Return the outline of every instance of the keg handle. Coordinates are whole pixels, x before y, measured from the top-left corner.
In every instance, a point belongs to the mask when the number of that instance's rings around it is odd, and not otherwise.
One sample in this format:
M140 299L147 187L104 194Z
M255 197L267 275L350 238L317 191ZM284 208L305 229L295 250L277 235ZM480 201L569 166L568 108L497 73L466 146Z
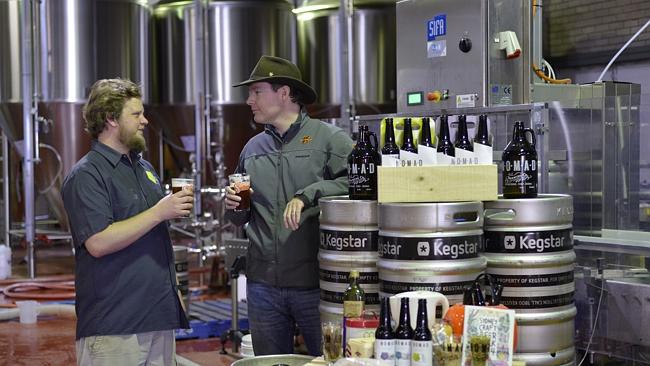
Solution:
M480 221L480 213L475 211L468 211L466 212L458 212L454 213L452 219L455 224L460 226L465 225L472 225Z
M516 211L511 208L489 208L484 210L484 217L491 220L510 221L514 220L517 215Z

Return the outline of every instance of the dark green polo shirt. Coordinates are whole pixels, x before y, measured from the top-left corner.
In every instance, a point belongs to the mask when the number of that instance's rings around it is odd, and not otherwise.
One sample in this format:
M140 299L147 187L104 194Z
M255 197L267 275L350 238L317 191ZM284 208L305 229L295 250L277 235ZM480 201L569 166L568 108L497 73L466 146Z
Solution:
M161 183L151 164L135 153L131 153L131 162L128 157L97 141L93 141L91 150L74 167L63 183L62 194L76 248L75 261L75 283L76 287L77 339L95 335L108 335L129 334L188 327L188 323L180 305L177 295L172 245L166 223L161 223L123 250L98 258L93 257L86 249L85 242L91 236L106 229L110 224L127 219L155 205L164 196Z

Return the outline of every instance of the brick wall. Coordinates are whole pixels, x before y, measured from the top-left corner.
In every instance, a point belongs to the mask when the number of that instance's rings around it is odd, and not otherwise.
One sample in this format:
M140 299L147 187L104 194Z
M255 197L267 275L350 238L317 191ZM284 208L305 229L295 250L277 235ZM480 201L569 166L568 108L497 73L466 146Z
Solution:
M560 66L577 66L607 63L620 47L650 19L650 0L543 0L544 10L544 57ZM630 61L646 59L650 59L650 26L628 47L628 49L620 56L619 61Z

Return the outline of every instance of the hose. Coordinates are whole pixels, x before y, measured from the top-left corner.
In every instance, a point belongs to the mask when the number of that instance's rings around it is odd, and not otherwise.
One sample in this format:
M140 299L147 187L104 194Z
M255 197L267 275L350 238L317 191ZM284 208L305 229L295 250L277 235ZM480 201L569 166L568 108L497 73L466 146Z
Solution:
M71 280L67 282L51 283L40 283L32 282L18 283L7 286L2 291L6 297L12 298L23 299L59 300L71 299L75 299L75 289L74 284ZM58 292L42 293L27 293L36 290L63 290Z
M562 79L557 79L551 78L545 75L543 71L537 67L538 66L534 63L531 64L533 70L538 77L547 82L553 84L570 84L572 80L570 78Z
M598 78L596 82L602 82L602 80L605 74L609 69L614 62L627 47L650 25L650 19L624 44L624 45L615 55L610 61L602 72Z

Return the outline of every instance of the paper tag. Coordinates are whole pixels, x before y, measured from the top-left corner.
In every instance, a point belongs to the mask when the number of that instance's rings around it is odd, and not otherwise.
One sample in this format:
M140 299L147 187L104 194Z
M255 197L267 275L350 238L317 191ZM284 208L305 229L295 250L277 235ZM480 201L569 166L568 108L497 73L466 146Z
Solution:
M452 165L454 157L440 153L438 153L436 154L437 158L437 165Z
M423 163L418 154L402 150L400 150L400 165L403 167L417 166L421 166L424 164Z
M474 154L477 159L478 164L488 164L488 165L493 163L493 147L477 143L473 143Z
M418 157L422 162L423 166L431 166L437 164L437 148L422 145L418 145Z
M381 155L382 159L381 164L384 167L398 167L402 164L400 164L399 154L391 154L389 155Z
M456 148L455 149L455 157L453 160L452 164L459 165L474 165L478 164L478 159L475 157L474 152L462 149Z

